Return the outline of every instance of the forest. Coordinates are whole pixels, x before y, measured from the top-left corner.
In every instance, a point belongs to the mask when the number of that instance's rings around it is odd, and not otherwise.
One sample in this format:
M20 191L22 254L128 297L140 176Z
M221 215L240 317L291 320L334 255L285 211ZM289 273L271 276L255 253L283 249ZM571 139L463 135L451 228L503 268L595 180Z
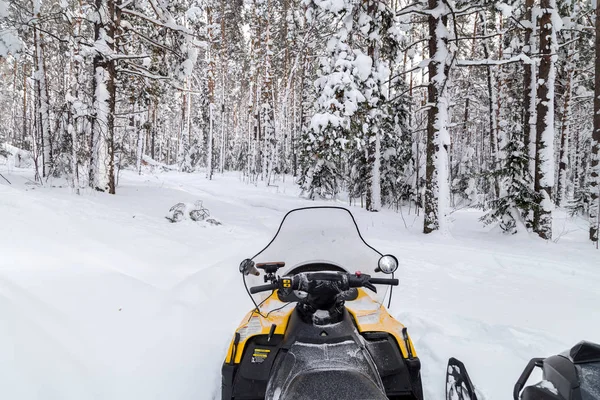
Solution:
M0 0L0 157L14 157L18 166L31 167L40 185L56 177L67 178L75 193L86 186L115 195L119 190L119 172L125 168L140 171L148 164L214 179L226 171L237 171L248 184L273 185L290 174L309 199L337 199L342 193L348 202L373 211L408 208L424 216L423 233L443 231L453 210L475 206L485 211L481 224L498 225L507 234L530 230L546 240L552 239L552 211L559 207L589 222L589 240L598 243L600 179L600 6L588 0L21 0Z

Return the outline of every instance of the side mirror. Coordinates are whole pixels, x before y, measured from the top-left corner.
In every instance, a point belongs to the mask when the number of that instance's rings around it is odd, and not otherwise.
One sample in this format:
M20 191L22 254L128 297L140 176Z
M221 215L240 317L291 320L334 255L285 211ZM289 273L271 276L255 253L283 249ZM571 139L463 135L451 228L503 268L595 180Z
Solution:
M375 272L382 272L387 274L391 274L395 272L398 268L399 263L396 257L388 254L389 255L384 255L380 258L378 262L378 266L375 270Z
M246 259L241 262L241 263L239 267L239 271L244 275L248 275L251 274L256 276L260 276L260 272L255 268L255 263L250 259Z

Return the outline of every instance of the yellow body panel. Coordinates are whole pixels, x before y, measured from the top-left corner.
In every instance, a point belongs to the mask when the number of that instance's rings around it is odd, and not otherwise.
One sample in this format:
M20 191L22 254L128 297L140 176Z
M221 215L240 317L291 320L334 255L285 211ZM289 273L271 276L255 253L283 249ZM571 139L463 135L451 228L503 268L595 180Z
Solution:
M395 337L401 351L403 358L408 358L408 352L402 334L403 325L389 314L386 308L367 294L364 289L358 289L358 296L356 300L346 302L346 307L356 322L359 332L385 332L390 334ZM409 335L408 340L413 357L417 355Z
M269 334L272 325L275 324L276 328L274 334L285 334L290 316L296 304L290 304L280 310L277 309L286 305L280 301L274 292L260 307L261 312L265 317L253 310L246 315L239 326L236 330L242 336L237 346L234 363L240 363L247 340L253 336ZM230 362L233 345L233 339L229 346L226 359L226 362Z
M235 332L240 333L240 340L237 346L234 363L240 363L246 343L252 336L269 334L272 324L277 325L274 334L285 334L290 316L295 307L295 303L286 305L279 300L275 292L266 300L260 308L263 316L253 310L246 315ZM358 289L358 295L357 299L345 303L346 307L356 322L359 332L386 332L395 337L404 358L408 358L408 354L402 334L403 325L391 316L387 311L384 306L374 300L362 289ZM225 361L229 363L232 357L233 339L229 346ZM414 357L418 356L409 336L408 342ZM277 310L284 306L281 310Z

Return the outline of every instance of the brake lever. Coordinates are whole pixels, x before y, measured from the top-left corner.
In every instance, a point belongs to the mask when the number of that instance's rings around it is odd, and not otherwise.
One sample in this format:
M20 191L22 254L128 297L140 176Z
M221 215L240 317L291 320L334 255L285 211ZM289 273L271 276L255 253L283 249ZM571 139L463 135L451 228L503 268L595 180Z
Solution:
M377 288L371 283L367 280L363 285L363 287L369 289L375 293L377 293Z

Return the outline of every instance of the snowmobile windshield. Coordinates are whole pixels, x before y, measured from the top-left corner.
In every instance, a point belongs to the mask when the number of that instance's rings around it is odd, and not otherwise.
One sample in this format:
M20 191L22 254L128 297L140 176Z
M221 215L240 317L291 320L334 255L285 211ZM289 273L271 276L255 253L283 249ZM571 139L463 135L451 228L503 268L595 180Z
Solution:
M292 210L284 217L276 234L270 243L252 259L256 263L285 262L285 266L278 271L278 275L283 276L309 270L313 271L331 269L331 265L350 273L360 272L379 277L390 277L382 273L375 272L382 253L365 242L350 211L340 207L311 207ZM388 287L380 287L378 300L382 299Z
M312 207L292 210L283 219L275 236L266 248L256 255L252 260L256 263L275 262L284 261L286 266L277 272L281 275L286 275L304 265L323 263L332 264L352 273L359 271L370 274L374 272L381 254L363 240L352 214L346 209L338 207Z

